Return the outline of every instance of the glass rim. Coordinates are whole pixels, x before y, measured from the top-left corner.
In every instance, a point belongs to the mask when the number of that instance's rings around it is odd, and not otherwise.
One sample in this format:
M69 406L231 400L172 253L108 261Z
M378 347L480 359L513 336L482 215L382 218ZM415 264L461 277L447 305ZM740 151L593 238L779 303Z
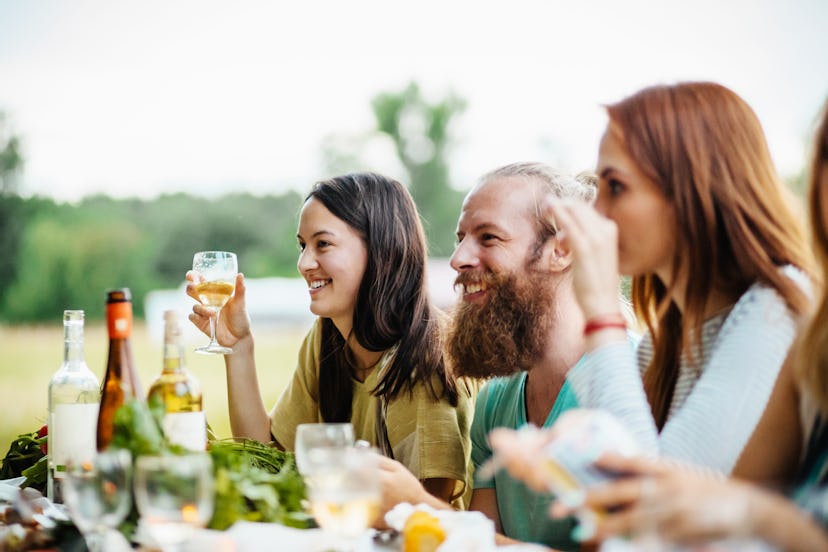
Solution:
M194 258L197 256L217 258L228 258L237 257L236 253L228 251L212 250L206 250L204 251L198 251L194 254Z

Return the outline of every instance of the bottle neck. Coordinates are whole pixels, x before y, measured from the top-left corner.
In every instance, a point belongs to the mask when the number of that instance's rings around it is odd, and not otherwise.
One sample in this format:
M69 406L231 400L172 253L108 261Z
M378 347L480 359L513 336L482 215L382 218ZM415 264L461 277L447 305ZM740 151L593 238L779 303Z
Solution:
M178 342L169 342L164 345L163 373L174 373L181 372L185 365L183 351L183 349Z
M110 337L109 344L109 355L107 365L107 371L105 377L105 388L108 381L116 380L126 395L138 397L142 396L140 386L133 362L130 344L128 338L118 338Z
M80 369L84 362L83 333L83 321L78 322L68 322L64 324L64 364L69 369Z

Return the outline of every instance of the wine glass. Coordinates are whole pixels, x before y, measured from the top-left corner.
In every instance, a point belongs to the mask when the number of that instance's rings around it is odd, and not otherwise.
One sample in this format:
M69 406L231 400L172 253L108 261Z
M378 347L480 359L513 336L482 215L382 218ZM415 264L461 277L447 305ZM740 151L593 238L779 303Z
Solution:
M72 520L83 535L90 552L104 551L107 533L118 526L125 518L131 508L131 457L128 451L121 449L111 449L97 454L92 462L73 463L67 466L67 472L64 480L65 504Z
M297 468L300 474L307 477L314 468L309 455L310 450L321 448L341 450L354 445L354 433L352 423L306 423L297 425L295 441L295 456Z
M321 528L336 535L340 550L352 550L360 537L374 522L380 514L380 477L377 453L371 449L353 447L341 449L329 447L321 447L308 450L308 460L313 467L311 473L306 478L310 503L310 511Z
M212 462L208 453L192 453L183 455L142 456L137 459L135 467L135 497L142 524L164 552L177 551L193 534L198 527L204 527L212 516L214 504Z
M201 251L194 255L192 269L196 276L195 290L200 302L216 314L210 317L210 342L205 346L195 349L196 352L204 354L232 354L232 349L220 345L216 340L216 328L220 311L233 295L235 287L235 281L238 270L236 254L230 252L218 251Z

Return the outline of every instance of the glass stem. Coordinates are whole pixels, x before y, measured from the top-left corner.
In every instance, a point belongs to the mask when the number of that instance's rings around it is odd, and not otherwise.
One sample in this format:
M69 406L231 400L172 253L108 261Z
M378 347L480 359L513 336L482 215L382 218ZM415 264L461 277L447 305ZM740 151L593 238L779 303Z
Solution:
M220 309L215 311L215 317L211 316L209 319L210 327L211 341L210 345L217 345L216 336L216 328L220 311Z

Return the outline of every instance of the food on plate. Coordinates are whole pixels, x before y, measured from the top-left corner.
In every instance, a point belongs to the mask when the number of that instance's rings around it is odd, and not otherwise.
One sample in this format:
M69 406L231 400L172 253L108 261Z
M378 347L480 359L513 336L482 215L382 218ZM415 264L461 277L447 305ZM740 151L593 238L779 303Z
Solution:
M432 552L436 551L446 538L446 533L438 518L431 514L425 511L418 510L411 513L405 523L403 530L403 552Z

